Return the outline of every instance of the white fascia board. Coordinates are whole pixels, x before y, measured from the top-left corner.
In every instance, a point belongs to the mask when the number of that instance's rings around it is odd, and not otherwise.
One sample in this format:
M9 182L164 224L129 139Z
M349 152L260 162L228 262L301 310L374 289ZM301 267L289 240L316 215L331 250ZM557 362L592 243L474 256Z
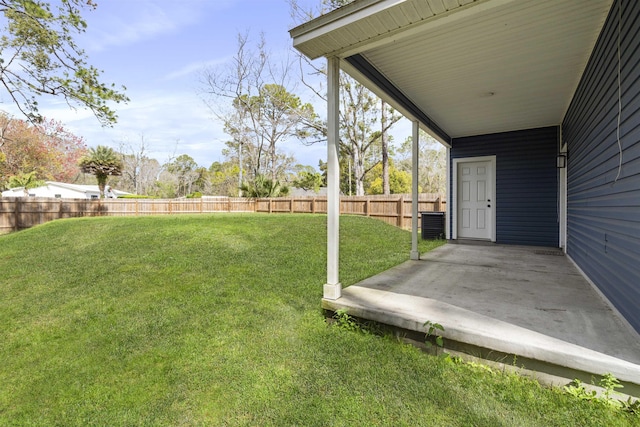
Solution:
M291 37L294 38L294 45L306 42L327 34L337 29L344 27L382 11L407 1L408 0L374 0L372 1L357 1L327 14L314 19L290 30Z

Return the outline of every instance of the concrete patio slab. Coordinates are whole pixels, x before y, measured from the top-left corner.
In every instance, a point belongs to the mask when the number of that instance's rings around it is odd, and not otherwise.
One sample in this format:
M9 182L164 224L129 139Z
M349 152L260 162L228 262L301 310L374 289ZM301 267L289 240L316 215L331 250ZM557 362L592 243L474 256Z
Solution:
M351 315L411 331L425 332L424 324L427 320L444 325L444 339L504 354L541 362L547 365L567 369L566 376L573 379L574 371L599 375L609 372L626 383L640 385L640 336L626 324L581 274L567 257L558 249L497 245L484 246L457 244L447 244L426 254L418 261L410 261L344 289L339 300L323 300L323 307L332 311L345 307Z

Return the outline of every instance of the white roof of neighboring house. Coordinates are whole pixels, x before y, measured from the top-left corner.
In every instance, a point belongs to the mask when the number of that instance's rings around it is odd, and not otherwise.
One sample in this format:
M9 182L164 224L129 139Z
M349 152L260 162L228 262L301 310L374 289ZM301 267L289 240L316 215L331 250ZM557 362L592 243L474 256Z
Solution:
M38 197L56 197L56 194L63 198L91 198L99 195L99 189L98 185L86 185L62 183L60 182L46 181L44 186L32 188L28 190L29 194ZM17 187L2 192L2 197L20 197L24 196L24 187ZM126 192L111 188L112 192L117 196L131 194Z
M314 197L318 196L322 197L327 196L327 187L321 187L318 192L311 190L305 190L301 188L291 187L289 195L293 197Z

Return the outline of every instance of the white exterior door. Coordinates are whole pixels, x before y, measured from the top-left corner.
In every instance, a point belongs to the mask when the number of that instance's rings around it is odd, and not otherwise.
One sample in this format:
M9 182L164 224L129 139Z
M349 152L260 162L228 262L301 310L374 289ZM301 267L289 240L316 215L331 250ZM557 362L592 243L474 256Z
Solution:
M495 241L494 222L495 203L494 190L494 169L495 161L487 160L465 161L457 162L456 181L456 197L457 205L456 210L457 238L478 239Z

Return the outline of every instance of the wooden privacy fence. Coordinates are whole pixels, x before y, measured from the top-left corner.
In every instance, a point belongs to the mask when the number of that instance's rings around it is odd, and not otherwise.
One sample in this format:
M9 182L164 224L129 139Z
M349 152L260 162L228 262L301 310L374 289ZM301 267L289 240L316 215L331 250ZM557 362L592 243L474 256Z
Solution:
M205 197L198 199L60 199L25 197L19 198L0 198L0 233L16 231L57 219L66 218L94 216L131 216L228 212L300 213L327 213L327 197L297 197L260 199L213 197ZM411 198L407 195L394 195L390 196L342 196L340 206L341 213L374 217L396 226L404 228L411 228ZM420 194L419 199L419 210L433 212L444 211L447 207L443 196L436 194Z

